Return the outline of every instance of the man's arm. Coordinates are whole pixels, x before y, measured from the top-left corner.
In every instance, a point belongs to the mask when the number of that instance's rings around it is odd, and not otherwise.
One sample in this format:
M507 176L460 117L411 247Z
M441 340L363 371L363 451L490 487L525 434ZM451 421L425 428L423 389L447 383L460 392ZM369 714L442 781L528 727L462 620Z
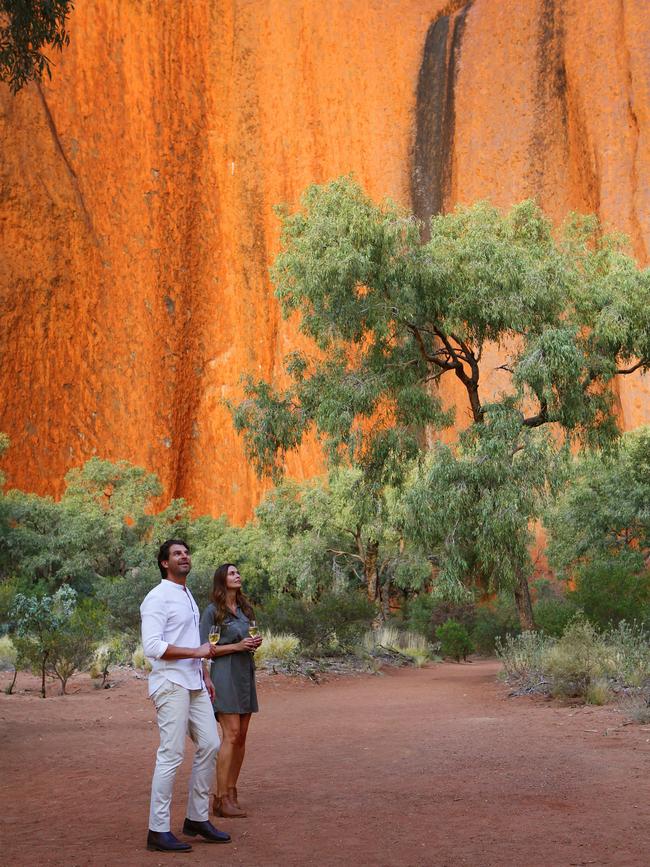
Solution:
M162 639L167 616L164 604L162 600L148 598L142 603L141 608L142 627L141 631L144 654L149 658L171 660L193 658L203 658L212 656L212 646L207 642L195 648L190 648L172 645Z

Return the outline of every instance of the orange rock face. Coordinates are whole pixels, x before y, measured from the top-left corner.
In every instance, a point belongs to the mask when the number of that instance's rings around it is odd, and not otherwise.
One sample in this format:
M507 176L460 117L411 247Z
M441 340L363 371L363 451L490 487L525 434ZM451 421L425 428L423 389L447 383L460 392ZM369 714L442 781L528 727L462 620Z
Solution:
M277 202L295 204L306 185L352 171L373 197L391 196L422 215L487 196L503 207L534 194L558 221L571 208L596 211L609 228L628 233L639 261L647 262L650 245L650 23L646 0L480 0L446 3L441 0L272 0L262 3L218 0L85 0L71 18L72 42L58 61L52 81L12 97L4 85L0 91L0 168L1 426L13 441L4 463L10 486L59 494L65 470L94 455L131 460L159 473L169 496L183 496L201 512L226 513L239 522L247 518L264 489L248 465L222 400L239 394L238 378L246 371L275 380L282 375L282 358L296 342L295 326L281 321L267 270L278 249L279 226L272 209ZM650 383L640 375L620 385L620 407L625 428L650 422ZM290 462L293 476L310 476L323 465L313 442Z

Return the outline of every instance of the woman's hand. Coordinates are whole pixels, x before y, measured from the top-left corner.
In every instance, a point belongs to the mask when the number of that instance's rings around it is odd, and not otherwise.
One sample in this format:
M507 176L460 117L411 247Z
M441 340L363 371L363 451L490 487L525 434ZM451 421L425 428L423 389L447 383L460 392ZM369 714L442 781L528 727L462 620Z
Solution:
M234 646L238 652L242 652L246 651L250 652L255 650L259 646L260 640L259 638L246 637Z

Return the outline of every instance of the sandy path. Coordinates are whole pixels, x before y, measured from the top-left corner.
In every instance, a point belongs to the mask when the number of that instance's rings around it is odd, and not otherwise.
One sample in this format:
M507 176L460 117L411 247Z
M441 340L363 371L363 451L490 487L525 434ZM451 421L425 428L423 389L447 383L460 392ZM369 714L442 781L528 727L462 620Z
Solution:
M144 682L120 672L116 689L95 692L80 678L76 695L42 700L32 693L0 697L0 813L3 865L153 865L181 862L188 865L383 865L502 867L560 867L564 865L650 865L650 727L621 726L621 715L610 709L561 707L524 698L507 698L507 690L495 681L496 663L484 662L465 665L443 664L424 669L390 671L383 676L339 678L320 685L270 676L260 686L262 712L253 720L239 796L252 818L217 823L233 834L233 845L216 847L197 842L190 855L162 855L144 850L150 776L158 737L153 712L146 699ZM173 829L182 825L189 765L188 758L177 779Z

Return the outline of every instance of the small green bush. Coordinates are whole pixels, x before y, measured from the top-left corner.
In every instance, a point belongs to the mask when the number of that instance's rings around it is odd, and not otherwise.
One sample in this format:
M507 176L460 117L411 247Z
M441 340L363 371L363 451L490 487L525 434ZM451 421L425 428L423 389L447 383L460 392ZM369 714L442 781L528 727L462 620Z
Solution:
M592 624L577 616L567 627L562 636L549 650L546 657L546 670L553 679L553 694L570 697L585 697L589 688L593 682L604 677L608 672L607 658L608 654L603 640Z
M436 636L440 643L440 650L442 655L451 657L459 662L461 658L466 661L468 654L472 652L474 647L467 630L464 626L457 621L450 619L436 629Z

